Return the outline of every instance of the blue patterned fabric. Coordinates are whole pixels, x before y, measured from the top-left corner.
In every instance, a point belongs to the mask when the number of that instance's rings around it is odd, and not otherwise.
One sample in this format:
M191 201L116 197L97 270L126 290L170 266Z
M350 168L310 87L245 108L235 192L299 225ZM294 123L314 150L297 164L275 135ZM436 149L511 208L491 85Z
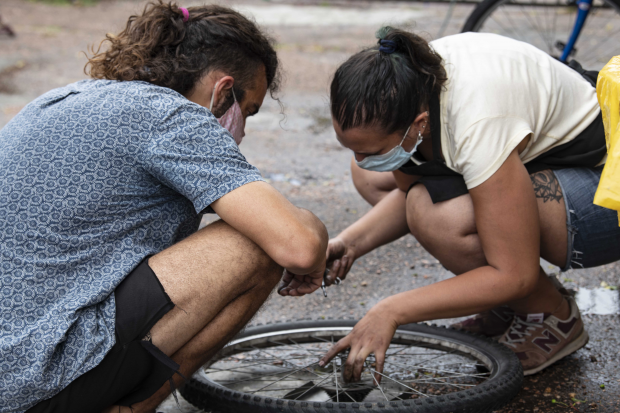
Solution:
M214 201L241 185L262 179L258 170L248 163L229 134L208 110L189 101L174 91L142 82L123 82L88 80L51 91L26 106L0 133L0 412L22 412L42 400L52 397L75 379L99 364L115 342L115 312L114 289L145 256L159 252L197 230L201 213Z

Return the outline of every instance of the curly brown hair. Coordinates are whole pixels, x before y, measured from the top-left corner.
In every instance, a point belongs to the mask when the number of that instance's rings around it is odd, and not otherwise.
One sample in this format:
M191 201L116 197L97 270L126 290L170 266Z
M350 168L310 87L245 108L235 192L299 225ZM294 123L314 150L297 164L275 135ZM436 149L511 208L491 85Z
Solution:
M214 70L224 71L235 79L234 91L238 99L242 100L247 89L251 87L257 71L264 65L269 90L273 98L279 89L280 74L278 58L273 46L274 41L259 29L256 24L236 11L226 7L211 5L188 8L189 20L184 23L182 10L174 3L165 3L161 0L148 4L141 15L130 17L124 30L117 35L108 34L96 50L91 48L92 55L84 69L92 78L125 81L140 80L172 89L185 96L191 92L203 75ZM101 53L101 47L107 42L110 46Z

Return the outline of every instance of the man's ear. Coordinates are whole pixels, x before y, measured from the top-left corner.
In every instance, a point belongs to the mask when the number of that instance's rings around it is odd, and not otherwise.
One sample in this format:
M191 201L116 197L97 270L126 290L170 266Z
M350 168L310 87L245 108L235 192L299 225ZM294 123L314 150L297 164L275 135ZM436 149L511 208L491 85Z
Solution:
M220 79L217 83L215 87L214 94L215 95L214 102L214 107L216 107L220 102L224 101L226 97L229 93L229 91L233 86L234 82L234 78L230 76L225 76Z

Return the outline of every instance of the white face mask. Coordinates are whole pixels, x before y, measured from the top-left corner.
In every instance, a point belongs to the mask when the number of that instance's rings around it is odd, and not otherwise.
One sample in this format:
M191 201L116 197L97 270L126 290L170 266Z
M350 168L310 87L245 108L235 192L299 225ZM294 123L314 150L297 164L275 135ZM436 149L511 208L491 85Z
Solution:
M359 167L367 170L380 172L395 171L405 164L417 150L417 148L422 142L422 137L420 132L418 135L418 139L414 147L411 152L407 152L402 148L402 144L407 136L411 126L407 130L400 144L385 154L368 156L359 162L355 160L356 163Z

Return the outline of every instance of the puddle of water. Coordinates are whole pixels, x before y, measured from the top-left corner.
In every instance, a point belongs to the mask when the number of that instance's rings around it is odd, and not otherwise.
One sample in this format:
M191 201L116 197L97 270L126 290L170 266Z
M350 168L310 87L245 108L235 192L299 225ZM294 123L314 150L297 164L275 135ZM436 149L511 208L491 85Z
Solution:
M380 26L386 24L396 25L418 19L424 15L422 11L404 7L387 7L362 9L312 6L276 5L265 6L243 5L235 5L235 9L242 13L253 17L259 25L302 26Z
M603 288L590 289L580 288L575 297L576 302L582 314L592 314L603 315L620 314L620 291L616 290L610 290Z

